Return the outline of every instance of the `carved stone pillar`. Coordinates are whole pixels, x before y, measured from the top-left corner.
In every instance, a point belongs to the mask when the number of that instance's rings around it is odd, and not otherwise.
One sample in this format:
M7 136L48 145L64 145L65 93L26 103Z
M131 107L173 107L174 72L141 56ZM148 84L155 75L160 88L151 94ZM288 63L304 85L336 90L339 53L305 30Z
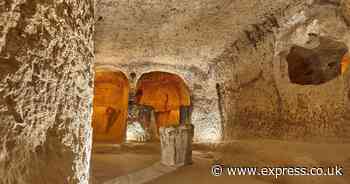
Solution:
M194 133L194 129L193 125L189 124L184 124L177 127L160 127L161 153L161 163L165 165L171 166L175 166L177 167L187 165L192 163L192 141Z
M158 140L160 139L159 136L157 125L155 112L153 108L152 111L150 113L150 122L149 131L151 139L152 140Z

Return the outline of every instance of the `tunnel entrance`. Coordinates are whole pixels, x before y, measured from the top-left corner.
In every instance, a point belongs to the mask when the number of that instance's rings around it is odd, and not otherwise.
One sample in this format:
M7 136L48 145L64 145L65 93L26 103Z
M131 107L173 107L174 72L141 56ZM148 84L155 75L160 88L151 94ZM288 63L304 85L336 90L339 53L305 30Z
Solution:
M147 129L153 132L153 136L158 136L160 127L169 126L173 125L174 126L178 125L181 123L185 123L190 121L190 93L188 88L183 80L178 76L170 73L162 72L150 72L142 75L137 83L135 98L136 98L136 103L140 109L140 116L141 124Z
M127 77L121 72L107 71L97 71L95 75L94 101L93 110L93 118L92 122L93 130L93 138L94 142L117 143L122 143L125 139L127 119L128 101L129 85Z
M287 56L289 78L292 83L304 85L317 85L325 83L334 79L346 71L348 65L349 59L348 54L346 54L348 51L346 44L328 38L320 37L319 40L319 45L315 48L311 49L299 46L293 46Z

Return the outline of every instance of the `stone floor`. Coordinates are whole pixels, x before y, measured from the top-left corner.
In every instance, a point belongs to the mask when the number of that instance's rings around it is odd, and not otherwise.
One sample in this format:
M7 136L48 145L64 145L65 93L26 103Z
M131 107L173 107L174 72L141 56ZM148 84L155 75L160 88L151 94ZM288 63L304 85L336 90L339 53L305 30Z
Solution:
M105 184L143 184L151 181L166 174L170 173L176 170L178 168L164 165L159 162L158 162L153 165L149 167L140 170L129 174L127 175L121 176L103 183Z
M91 184L101 184L105 182L116 178L122 176L138 171L153 165L160 160L160 145L157 143L151 143L143 144L132 143L119 146L121 145L95 144L93 147L91 177Z
M314 184L349 184L350 178L350 144L323 144L292 142L275 141L269 140L248 140L246 141L239 141L218 145L194 145L193 150L193 164L176 169L163 166L159 164L160 156L159 144L155 143L139 144L127 144L123 146L100 145L94 149L92 176L93 184L139 184L143 183L150 184L191 184L195 183L206 184L216 183L225 184L233 183L252 184L298 184L303 183ZM271 167L286 166L325 167L338 165L344 167L344 176L324 176L320 177L310 176L283 176L276 179L271 176L226 176L216 177L211 175L210 169L213 163L222 163L226 165L253 167L260 167L267 166Z

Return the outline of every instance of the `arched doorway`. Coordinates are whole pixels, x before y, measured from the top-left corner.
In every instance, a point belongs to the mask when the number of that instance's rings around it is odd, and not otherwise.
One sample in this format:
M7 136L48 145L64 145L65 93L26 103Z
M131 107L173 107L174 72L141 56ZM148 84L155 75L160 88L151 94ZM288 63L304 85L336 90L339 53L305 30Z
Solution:
M93 132L94 132L93 137L94 142L117 143L122 143L125 138L127 118L129 85L127 77L121 72L107 71L96 71L95 78L94 98L93 113L93 122L92 120Z
M150 72L142 75L139 79L137 83L136 89L136 102L139 106L144 107L148 107L148 109L152 109L155 121L156 126L155 126L157 134L160 127L175 125L175 126L181 123L189 122L190 110L191 103L190 98L190 92L184 81L178 76L174 74L163 72ZM152 118L142 118L142 114L141 116L142 122L141 122L146 129L152 124Z

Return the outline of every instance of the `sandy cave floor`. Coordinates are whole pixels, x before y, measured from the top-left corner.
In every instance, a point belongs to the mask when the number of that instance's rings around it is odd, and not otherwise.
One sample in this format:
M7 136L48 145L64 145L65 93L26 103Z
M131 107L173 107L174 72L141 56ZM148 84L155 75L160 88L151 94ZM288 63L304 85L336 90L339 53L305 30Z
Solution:
M100 184L111 179L131 173L148 167L160 160L160 145L157 143L150 143L144 144L130 143L119 146L119 145L98 144L93 146L92 162L91 163L92 165L91 174L92 172L91 181L92 184Z
M350 184L350 144L322 144L308 143L290 142L266 140L247 140L232 142L227 144L213 145L193 145L193 164L188 166L183 167L173 172L169 173L147 183L150 184L169 184L218 183L222 184L229 183L252 184L298 184L302 183L313 184ZM92 160L92 184L99 184L117 177L135 172L142 169L149 167L160 160L160 145L157 143L148 143L144 144L130 143L121 146L105 145L95 145ZM307 167L326 167L339 165L343 167L344 176L324 176L320 177L312 176L282 176L277 179L271 176L224 176L216 177L211 175L210 168L215 163L221 163L227 165L253 167L276 167L280 166Z

